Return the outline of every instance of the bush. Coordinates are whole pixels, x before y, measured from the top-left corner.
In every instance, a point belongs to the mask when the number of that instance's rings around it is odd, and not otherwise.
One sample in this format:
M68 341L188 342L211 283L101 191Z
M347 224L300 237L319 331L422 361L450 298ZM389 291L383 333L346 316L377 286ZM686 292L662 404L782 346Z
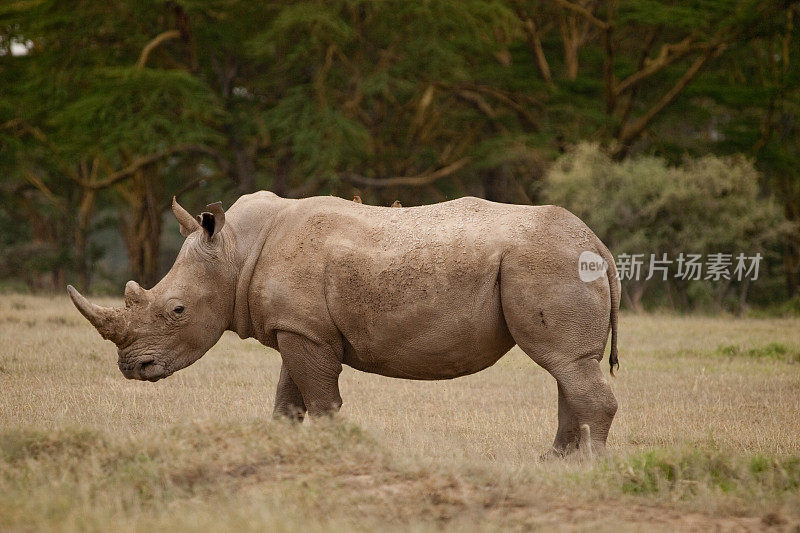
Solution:
M666 305L681 308L707 307L710 294L711 306L735 306L746 297L749 283L688 281L675 278L676 266L674 262L680 254L701 254L704 260L711 253L744 254L749 257L757 253L768 259L768 250L775 245L786 222L774 200L761 196L759 186L760 177L750 161L741 156L726 158L711 156L685 161L681 166L671 166L662 158L646 156L615 162L596 145L583 143L557 160L546 177L542 192L545 201L565 207L584 220L609 247L614 254L644 254L641 281L645 277L650 255L655 254L659 258L665 253L672 262L667 283L662 283L658 274L649 282L623 280L623 295L625 303L639 309L648 295L650 306ZM764 259L759 274L767 273Z

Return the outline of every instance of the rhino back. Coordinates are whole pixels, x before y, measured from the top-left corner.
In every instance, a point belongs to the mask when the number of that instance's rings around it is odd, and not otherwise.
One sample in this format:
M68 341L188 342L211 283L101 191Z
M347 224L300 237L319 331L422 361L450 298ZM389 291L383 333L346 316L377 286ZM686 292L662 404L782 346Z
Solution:
M299 332L319 342L342 342L344 363L362 370L390 376L420 379L442 379L476 372L496 362L514 343L504 321L500 299L499 272L503 255L526 244L525 240L536 228L539 208L498 204L470 197L428 206L398 209L361 205L331 197L311 198L295 202L274 225L252 284L263 320L262 334L268 336L275 328Z

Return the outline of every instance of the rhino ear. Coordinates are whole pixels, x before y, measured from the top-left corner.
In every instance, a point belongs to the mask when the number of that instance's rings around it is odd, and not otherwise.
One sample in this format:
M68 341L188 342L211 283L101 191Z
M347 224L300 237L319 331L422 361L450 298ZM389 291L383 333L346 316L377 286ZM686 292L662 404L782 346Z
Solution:
M206 235L209 240L211 239L221 231L225 223L225 214L221 202L216 202L207 206L208 211L202 213L198 216L198 220Z

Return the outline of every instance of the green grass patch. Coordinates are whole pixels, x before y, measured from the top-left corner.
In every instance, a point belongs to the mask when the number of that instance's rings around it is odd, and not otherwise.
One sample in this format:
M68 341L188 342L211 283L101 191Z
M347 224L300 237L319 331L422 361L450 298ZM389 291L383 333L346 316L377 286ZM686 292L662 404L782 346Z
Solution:
M747 348L737 345L722 345L717 348L715 354L730 357L767 358L789 362L796 363L800 362L800 349L777 342L772 342L762 346Z
M724 493L744 498L770 496L780 496L787 493L796 493L800 484L800 457L779 458L762 455L748 456L736 456L717 451L697 450L683 452L659 449L636 454L607 465L608 474L624 494L647 496L660 494L679 499L691 499L703 493Z

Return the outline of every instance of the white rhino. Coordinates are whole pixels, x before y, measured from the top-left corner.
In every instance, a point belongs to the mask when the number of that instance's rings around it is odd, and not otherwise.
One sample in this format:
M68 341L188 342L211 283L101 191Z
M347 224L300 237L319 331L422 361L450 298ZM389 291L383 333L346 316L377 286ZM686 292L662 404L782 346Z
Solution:
M561 454L588 444L602 450L618 404L599 366L611 331L610 368L617 364L617 319L620 289L612 256L606 247L582 221L561 207L505 205L469 197L428 206L400 208L370 206L332 197L285 199L267 191L240 197L226 214L218 202L195 219L173 200L173 209L186 239L172 269L153 289L145 290L132 280L125 287L125 308L105 308L90 303L71 286L67 289L76 306L104 337L118 345L119 368L127 378L156 381L192 364L216 343L226 329L244 338L252 337L280 352L282 363L273 414L301 420L306 412L313 416L332 413L341 407L338 379L343 364L367 372L407 379L438 380L472 374L490 366L516 344L556 379L558 386L558 429L552 449ZM601 256L607 274L584 282L579 275L578 258L587 251Z

